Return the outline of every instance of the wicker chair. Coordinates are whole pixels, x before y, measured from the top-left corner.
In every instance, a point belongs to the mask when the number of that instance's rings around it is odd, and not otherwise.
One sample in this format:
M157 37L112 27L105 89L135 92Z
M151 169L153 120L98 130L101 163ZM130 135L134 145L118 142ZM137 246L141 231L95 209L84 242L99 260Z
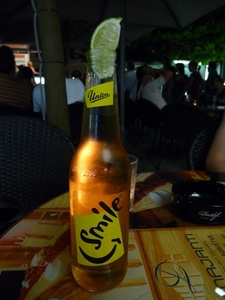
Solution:
M188 152L187 161L187 169L190 170L195 170L200 171L205 170L205 164L207 155L215 135L221 121L221 118L220 118L213 120L210 124L210 125L203 129L191 144L191 145Z
M6 116L2 115L0 118L0 195L16 199L23 208L25 212L31 211L50 199L68 191L69 171L69 167L72 156L74 152L74 147L69 137L56 127L45 121L36 118L25 116L8 115Z

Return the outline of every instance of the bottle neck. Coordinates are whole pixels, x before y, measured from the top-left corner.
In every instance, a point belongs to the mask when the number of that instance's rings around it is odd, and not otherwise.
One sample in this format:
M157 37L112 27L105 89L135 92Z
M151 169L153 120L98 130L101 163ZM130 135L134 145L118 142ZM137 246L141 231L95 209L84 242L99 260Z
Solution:
M87 67L86 84L85 99L83 117L82 131L82 135L81 139L90 138L96 140L107 140L111 141L115 140L120 140L119 113L118 105L117 84L115 68L114 64L110 67L113 71L108 77L104 78L99 78L99 75L94 72L95 68L94 64L89 64ZM108 69L108 64L106 66Z

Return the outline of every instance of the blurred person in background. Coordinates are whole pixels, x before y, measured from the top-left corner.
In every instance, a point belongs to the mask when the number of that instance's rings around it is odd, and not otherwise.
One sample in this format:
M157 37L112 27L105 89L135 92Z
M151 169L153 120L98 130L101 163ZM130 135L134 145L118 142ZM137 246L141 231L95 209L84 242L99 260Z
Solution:
M65 78L67 100L68 105L72 104L76 102L82 102L84 101L84 97L85 87L83 83L80 79ZM46 113L46 104L44 88L44 84L39 84L34 88L33 93L33 109L34 113L38 113L42 112L42 106L44 109Z
M84 97L85 87L81 79L79 78L72 79L68 78L66 78L66 85L67 103L68 105L77 102L82 102L84 101Z
M138 92L138 99L142 98L150 101L154 104L161 109L167 104L162 95L162 88L165 84L165 83L169 81L173 75L172 71L168 69L154 69L148 66L144 66L142 69L142 78L141 85Z
M182 63L178 63L175 65L175 69L176 73L175 78L173 82L172 91L172 102L184 102L185 100L185 94L187 86L188 78L188 77L185 73L184 68L184 64Z
M189 98L190 101L198 100L199 98L199 96L204 86L204 82L199 72L199 70L198 65L196 61L190 61L188 66L191 73L187 83L187 91Z
M210 96L212 96L214 92L213 86L213 82L214 78L219 76L216 69L217 69L217 63L215 62L209 62L208 67L208 75L207 79L205 83L205 93Z
M4 110L2 107L6 108L7 107L9 111L13 112L30 113L32 112L32 87L27 85L20 82L15 75L16 66L13 52L11 48L5 45L0 46L0 107L1 105L0 111Z
M31 62L30 60L27 64L27 65L32 71L34 75L39 75L39 71L38 73L33 66L32 60Z
M218 76L219 76L216 69L217 69L217 63L215 62L209 62L208 67L208 76L207 81L209 81Z

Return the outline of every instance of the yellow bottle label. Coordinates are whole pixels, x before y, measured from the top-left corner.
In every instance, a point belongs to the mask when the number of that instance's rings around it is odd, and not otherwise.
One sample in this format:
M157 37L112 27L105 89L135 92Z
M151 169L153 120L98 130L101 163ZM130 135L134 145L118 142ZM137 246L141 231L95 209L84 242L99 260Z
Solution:
M113 105L114 93L114 82L112 81L110 82L109 82L94 86L90 88L85 91L85 101L87 108L92 108L96 107Z
M126 196L126 192L113 195L107 195L103 197L97 197L101 199L104 198L104 201L98 201L96 205L91 207L90 214L81 215L78 208L78 214L74 215L77 252L78 263L87 266L102 266L113 262L119 259L124 253L124 248L122 235L118 213L119 211L124 209L122 205L122 198Z

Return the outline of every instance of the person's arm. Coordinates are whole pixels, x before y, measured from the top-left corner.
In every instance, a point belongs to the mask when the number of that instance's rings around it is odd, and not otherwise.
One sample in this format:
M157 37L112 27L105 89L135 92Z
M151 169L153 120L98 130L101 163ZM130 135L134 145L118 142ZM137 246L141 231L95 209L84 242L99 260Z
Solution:
M224 112L222 121L217 131L209 151L206 160L206 170L212 172L225 172L225 112Z
M33 73L34 74L39 75L39 72L36 71L33 66L29 66Z

